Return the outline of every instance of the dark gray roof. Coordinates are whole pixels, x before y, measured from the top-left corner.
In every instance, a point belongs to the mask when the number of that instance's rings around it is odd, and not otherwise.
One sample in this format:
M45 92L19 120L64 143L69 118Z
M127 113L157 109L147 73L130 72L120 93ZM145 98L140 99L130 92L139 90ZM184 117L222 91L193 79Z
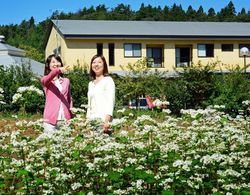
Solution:
M250 23L222 22L184 22L162 21L126 21L94 20L53 20L52 22L59 31L65 38L79 37L87 37L91 38L102 37L127 37L150 38L154 37L159 38L195 38L204 37L237 38L250 38Z

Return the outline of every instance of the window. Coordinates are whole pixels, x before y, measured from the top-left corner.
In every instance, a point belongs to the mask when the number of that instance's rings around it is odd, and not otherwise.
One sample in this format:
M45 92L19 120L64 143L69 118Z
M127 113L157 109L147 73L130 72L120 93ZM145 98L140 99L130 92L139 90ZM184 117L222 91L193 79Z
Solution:
M192 52L191 46L176 46L176 50L175 48L176 54L176 67L186 67L190 66L191 60L191 50Z
M198 44L198 57L214 57L214 44Z
M101 43L97 43L97 53L98 55L102 55L103 53L103 44Z
M61 46L58 47L53 50L53 52L55 55L59 55L60 57L61 53Z
M221 46L221 50L224 52L229 51L233 51L233 44L222 44Z
M239 44L239 56L242 57L244 56L240 55L240 49L244 47L247 47L249 50L250 52L250 44Z
M147 63L148 67L152 67L157 68L162 67L163 59L162 48L160 47L147 47L146 54L147 52L147 58L148 62Z
M124 44L124 56L127 57L141 57L141 44Z
M109 52L109 66L114 66L115 64L115 53L114 55L115 49L114 51L115 46L114 43L110 43L108 44Z

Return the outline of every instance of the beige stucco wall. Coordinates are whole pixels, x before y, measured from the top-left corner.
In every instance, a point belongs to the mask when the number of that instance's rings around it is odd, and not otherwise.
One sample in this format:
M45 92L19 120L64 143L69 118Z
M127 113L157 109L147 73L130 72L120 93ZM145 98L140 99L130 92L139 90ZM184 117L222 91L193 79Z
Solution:
M250 44L250 41L246 41L232 40L233 41L225 40L220 40L210 41L198 40L193 43L193 63L196 64L200 61L203 64L218 62L218 68L226 69L229 67L240 65L242 68L244 65L244 61L243 57L239 57L239 44ZM198 57L197 43L202 44L214 44L214 56L215 57L211 58ZM233 44L233 51L222 51L221 49L221 45L223 44Z
M146 45L162 45L164 49L163 55L164 57L164 68L161 68L161 70L172 70L175 66L175 47L178 46L189 45L192 49L192 60L195 65L200 61L203 64L211 63L219 61L220 68L226 68L222 64L233 65L237 65L244 66L244 61L242 57L239 57L239 44L250 44L250 41L229 40L189 40L191 41L183 40L148 40L110 39L109 40L101 39L97 40L97 39L88 40L80 39L65 39L52 28L51 34L50 34L45 52L47 56L53 53L57 46L61 46L61 56L65 64L74 65L78 64L82 65L86 64L89 65L92 56L96 54L97 51L96 46L97 43L103 43L103 53L106 58L107 62L109 61L108 56L108 43L115 43L115 66L110 66L109 69L111 71L117 71L121 70L119 65L126 65L129 63L133 63L142 58L134 57L124 57L124 51L123 47L124 43L140 43L142 48L141 49L142 57L146 57ZM214 57L210 58L198 57L197 44L210 44L210 43L214 44ZM221 44L234 44L234 50L231 52L221 52ZM248 58L246 63L250 63L250 59Z

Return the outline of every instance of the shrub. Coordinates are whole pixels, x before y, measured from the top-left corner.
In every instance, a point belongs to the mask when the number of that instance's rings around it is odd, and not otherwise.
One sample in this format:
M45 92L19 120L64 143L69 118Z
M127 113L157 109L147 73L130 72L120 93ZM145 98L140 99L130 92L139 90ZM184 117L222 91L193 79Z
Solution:
M87 98L88 84L90 80L89 74L88 73L87 66L86 64L83 66L79 66L81 65L74 66L73 70L69 72L70 73L66 76L70 79L71 86L71 90L73 102L74 107L80 107L81 104L87 104Z
M232 71L228 74L224 74L217 76L215 84L215 88L213 92L213 94L210 99L210 104L213 105L217 104L218 105L225 105L225 112L230 114L234 116L238 114L240 110L244 109L242 105L242 102L250 99L250 92L249 94L250 88L250 83L248 79L247 79L245 75L243 75L239 68L234 69L236 70L230 70Z
M149 95L155 97L159 97L163 95L165 95L165 90L167 81L164 75L166 73L155 70L157 69L153 70L147 67L147 61L145 57L144 59L140 60L139 60L134 64L129 64L125 66L120 67L124 70L122 71L127 71L127 74L116 82L117 96L118 102L121 103L119 102L127 103L129 99L137 99L141 96ZM119 99L123 97L123 101Z
M214 76L215 74L213 72L215 65L216 67L216 63L209 63L205 66L200 63L196 64L198 65L193 65L190 67L186 67L183 72L179 72L180 74L180 78L176 78L182 80L179 82L185 86L181 87L186 89L185 93L188 93L189 98L186 98L187 101L185 107L188 108L196 108L204 107L205 103L212 94L214 89Z
M18 92L14 94L12 102L19 110L26 113L26 112L31 113L36 113L42 110L43 109L44 99L43 97L44 95L43 91L33 86L28 86L30 87L19 87L17 91Z
M0 86L0 110L3 110L5 105L6 105L6 102L2 101L4 100L4 91Z
M15 110L19 109L17 107L16 109L14 104L12 104L12 98L15 93L16 93L18 88L22 86L28 86L33 85L38 88L42 90L42 87L38 78L33 75L35 74L32 73L29 65L22 64L21 66L11 66L7 68L5 68L2 66L0 66L0 86L3 90L4 91L3 95L4 97L3 101L7 104L3 107L8 111ZM2 107L0 111L3 109Z

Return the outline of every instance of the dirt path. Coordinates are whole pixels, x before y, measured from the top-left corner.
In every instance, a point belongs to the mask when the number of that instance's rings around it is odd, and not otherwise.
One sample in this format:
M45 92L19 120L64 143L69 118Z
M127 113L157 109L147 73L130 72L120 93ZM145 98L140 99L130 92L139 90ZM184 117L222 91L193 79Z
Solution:
M0 119L0 132L4 131L4 129L17 130L18 128L16 126L16 120L12 119Z
M11 132L15 131L20 130L20 126L19 128L16 124L16 122L19 120L14 118L12 119L0 119L0 133L3 132ZM40 132L36 131L31 127L25 127L25 128L21 130L21 135L27 137L25 136L30 137L36 137L39 133Z

